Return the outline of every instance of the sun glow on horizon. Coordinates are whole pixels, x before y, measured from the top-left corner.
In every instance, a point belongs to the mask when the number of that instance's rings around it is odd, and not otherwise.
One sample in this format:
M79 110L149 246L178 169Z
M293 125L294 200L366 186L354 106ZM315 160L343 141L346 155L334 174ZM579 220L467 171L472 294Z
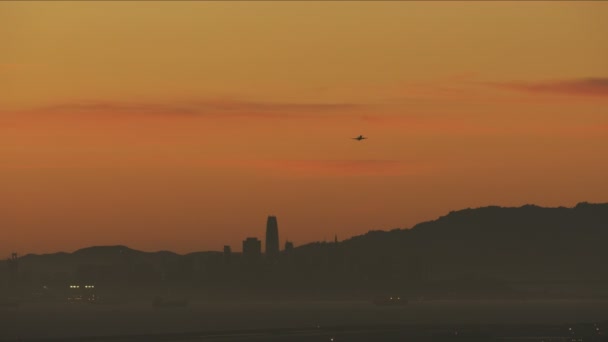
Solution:
M239 246L245 236L263 236L265 215L275 213L280 219L281 234L300 244L337 235L347 237L378 229L406 228L457 209L490 205L517 206L530 203L545 206L572 206L579 202L607 202L608 149L608 3L520 2L272 2L1 2L0 19L8 29L0 31L0 130L0 176L3 180L0 213L3 220L1 255L15 250L36 253L73 250L92 245L127 245L135 249L188 251L220 250L223 245ZM361 134L369 139L359 142L351 139Z

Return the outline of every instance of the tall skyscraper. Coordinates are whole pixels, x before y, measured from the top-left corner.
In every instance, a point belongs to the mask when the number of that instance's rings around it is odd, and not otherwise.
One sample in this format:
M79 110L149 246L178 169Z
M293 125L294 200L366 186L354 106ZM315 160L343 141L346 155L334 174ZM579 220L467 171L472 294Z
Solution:
M267 220L266 235L266 243L265 247L266 257L271 260L277 260L279 256L279 244L278 225L277 220L275 216L269 216Z

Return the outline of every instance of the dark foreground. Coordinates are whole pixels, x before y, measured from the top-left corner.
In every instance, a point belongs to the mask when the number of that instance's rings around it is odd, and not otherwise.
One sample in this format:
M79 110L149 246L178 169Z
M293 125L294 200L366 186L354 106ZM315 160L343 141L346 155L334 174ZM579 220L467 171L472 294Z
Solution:
M317 342L398 341L402 342L435 341L607 341L608 323L608 303L604 301L431 301L408 304L402 307L380 307L367 302L274 302L192 303L186 307L154 309L150 303L135 303L123 305L94 306L30 304L15 308L0 308L0 342L28 342L41 341L84 342L173 341L192 342L196 341L253 342L271 341Z
M281 329L230 331L198 332L162 334L148 334L125 336L87 337L43 339L18 339L17 341L28 341L99 342L180 341L184 342L209 341L239 342L244 341L258 342L271 341L318 342L324 341L335 342L347 341L351 342L376 341L382 342L427 341L480 341L564 341L575 342L608 341L608 337L604 333L608 327L608 321L582 324L562 325L535 325L477 326L473 325L453 327L425 326L374 326L352 327L315 327L304 329Z

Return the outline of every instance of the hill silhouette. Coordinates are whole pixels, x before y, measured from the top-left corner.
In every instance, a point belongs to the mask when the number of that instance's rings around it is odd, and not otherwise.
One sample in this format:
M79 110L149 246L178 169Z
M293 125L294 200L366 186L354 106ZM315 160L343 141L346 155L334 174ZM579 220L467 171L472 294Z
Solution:
M220 292L237 293L305 293L330 296L398 292L429 296L605 296L608 283L608 273L603 269L608 256L608 204L579 203L573 208L545 208L533 205L518 207L504 207L492 206L454 211L435 220L421 223L409 229L396 229L389 231L373 231L336 243L312 243L297 247L289 254L283 253L278 264L250 263L238 253L234 253L232 261L228 263L221 252L198 252L182 255L167 251L143 252L123 246L94 246L67 253L39 255L28 254L20 259L20 282L29 286L44 283L60 284L70 281L89 281L123 288L149 286L168 283L186 285L194 290L203 289L208 293Z
M579 292L572 286L591 288L594 284L605 283L608 279L602 265L608 258L608 250L605 246L608 236L608 204L579 203L575 208L544 208L528 204L518 208L505 208L494 206L454 211L433 221L418 224L410 229L398 229L387 232L373 231L343 242L343 250L353 263L366 266L369 272L375 272L376 276L397 281L403 278L413 278L448 282L463 278L497 280L514 285L522 284L567 285L571 291Z

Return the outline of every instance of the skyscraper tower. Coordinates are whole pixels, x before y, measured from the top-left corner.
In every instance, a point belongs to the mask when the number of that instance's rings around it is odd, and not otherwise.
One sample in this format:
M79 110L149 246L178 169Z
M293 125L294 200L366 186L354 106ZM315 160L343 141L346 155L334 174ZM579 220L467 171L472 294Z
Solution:
M278 225L277 220L275 216L269 216L267 220L266 235L266 243L265 245L266 257L271 260L277 260L279 256L279 246Z

